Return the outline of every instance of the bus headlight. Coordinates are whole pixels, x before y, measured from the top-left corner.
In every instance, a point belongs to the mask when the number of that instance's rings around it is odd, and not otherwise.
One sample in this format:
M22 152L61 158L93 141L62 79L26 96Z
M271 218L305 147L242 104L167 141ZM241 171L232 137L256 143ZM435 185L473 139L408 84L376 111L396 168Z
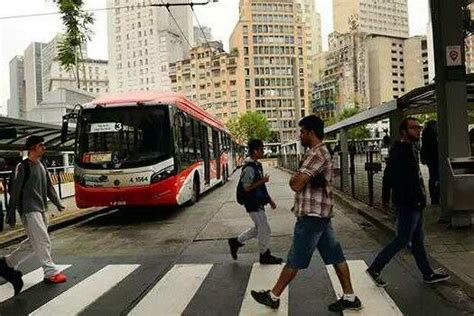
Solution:
M151 177L151 183L155 183L161 181L174 175L175 174L173 165L171 166L153 174Z

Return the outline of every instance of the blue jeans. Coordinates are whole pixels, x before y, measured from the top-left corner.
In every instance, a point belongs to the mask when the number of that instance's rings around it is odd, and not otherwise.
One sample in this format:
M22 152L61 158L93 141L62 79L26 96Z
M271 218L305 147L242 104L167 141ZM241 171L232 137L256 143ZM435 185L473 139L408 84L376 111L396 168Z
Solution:
M397 236L386 246L382 250L377 256L372 264L368 269L379 274L382 270L401 249L406 248L411 240L411 249L417 265L423 275L429 275L433 274L433 270L429 264L424 244L423 219L423 214L422 210L414 210L413 208L401 206L396 206L397 226Z

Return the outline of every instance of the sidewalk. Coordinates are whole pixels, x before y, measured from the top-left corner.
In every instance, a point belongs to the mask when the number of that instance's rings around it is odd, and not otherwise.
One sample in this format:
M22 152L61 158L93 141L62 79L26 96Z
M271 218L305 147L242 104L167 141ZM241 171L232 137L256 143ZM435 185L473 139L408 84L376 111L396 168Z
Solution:
M442 224L438 223L440 209L436 206L428 206L424 212L425 242L428 254L439 266L441 266L451 275L455 282L461 285L469 296L474 297L474 228L469 228L457 229L451 228L449 224ZM395 221L393 217L377 209L371 207L339 191L336 191L336 202L342 206L353 209L366 218L379 228L391 233L395 233Z
M77 208L74 197L70 197L62 200L62 202L66 208L63 212L58 212L55 206L50 201L48 205L50 220L49 231L53 231L63 227L80 221L91 216L101 213L109 209L108 208L100 207L101 208L96 207L84 209ZM2 247L18 242L26 237L25 231L19 218L17 218L17 222L15 227L11 228L8 224L4 224L4 228L3 232L0 232L0 247Z

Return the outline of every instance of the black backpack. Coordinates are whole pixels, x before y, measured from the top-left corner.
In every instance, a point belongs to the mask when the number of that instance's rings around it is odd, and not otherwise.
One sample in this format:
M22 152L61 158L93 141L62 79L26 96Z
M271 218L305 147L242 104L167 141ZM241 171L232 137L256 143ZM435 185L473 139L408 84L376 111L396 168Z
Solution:
M248 194L251 192L245 192L245 190L243 186L242 178L244 173L244 168L249 167L254 168L255 174L253 182L257 180L259 170L256 164L252 162L247 162L242 168L242 172L238 183L236 193L236 197L238 204L243 205L248 204L248 201L251 194Z

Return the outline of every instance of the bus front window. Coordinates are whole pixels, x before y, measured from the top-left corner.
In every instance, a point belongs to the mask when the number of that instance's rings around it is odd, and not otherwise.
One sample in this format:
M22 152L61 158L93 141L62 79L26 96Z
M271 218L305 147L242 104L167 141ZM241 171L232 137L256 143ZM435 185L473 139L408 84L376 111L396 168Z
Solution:
M171 138L168 107L163 106L158 107L127 107L87 109L82 112L79 128L79 134L77 146L78 151L76 161L79 166L97 169L122 168L131 168L144 166L157 163L171 157Z

